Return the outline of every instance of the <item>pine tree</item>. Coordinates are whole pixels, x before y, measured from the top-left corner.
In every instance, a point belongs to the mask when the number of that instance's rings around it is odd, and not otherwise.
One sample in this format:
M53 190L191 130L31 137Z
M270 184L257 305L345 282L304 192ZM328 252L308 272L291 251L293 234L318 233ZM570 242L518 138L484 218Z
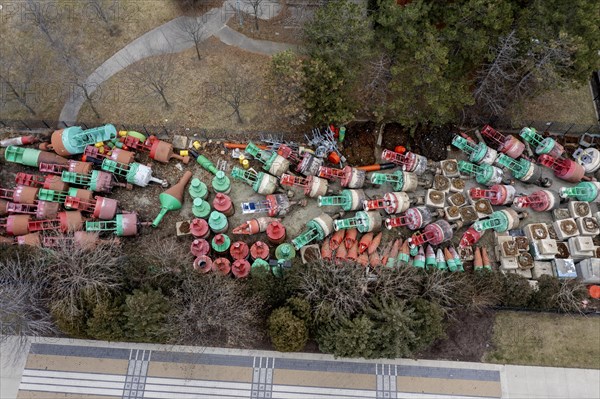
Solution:
M132 340L138 342L151 342L164 343L168 337L168 329L166 323L166 317L170 309L168 298L163 295L160 290L134 290L132 295L128 295L125 301L124 315L127 320L125 325L128 337Z

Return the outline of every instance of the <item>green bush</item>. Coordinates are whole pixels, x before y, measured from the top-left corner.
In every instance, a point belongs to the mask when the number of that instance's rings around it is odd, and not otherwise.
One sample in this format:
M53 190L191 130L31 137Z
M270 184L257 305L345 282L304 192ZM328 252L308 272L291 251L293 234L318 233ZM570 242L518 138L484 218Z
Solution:
M126 332L123 327L126 325L127 320L124 314L124 307L122 301L115 299L114 300L101 302L95 306L92 313L92 317L87 320L87 334L91 337L97 339L111 341L121 341L127 339Z
M379 341L378 337L374 334L374 323L365 315L363 314L351 320L344 317L337 320L321 326L318 331L315 337L321 351L325 353L330 353L337 357L352 357L377 358L376 346Z
M163 295L160 290L135 290L132 295L127 296L125 302L124 315L127 320L126 325L127 334L133 341L140 342L154 342L161 343L166 341L168 337L168 330L166 322L166 317L170 310L169 299Z
M261 268L256 270L252 270L250 277L244 281L246 288L246 292L248 296L257 298L260 302L264 303L265 311L268 314L271 310L284 305L290 295L290 291L287 282L287 277L280 278L273 275L271 271Z
M539 278L537 288L531 296L529 305L532 309L543 310L550 310L555 309L557 304L556 295L560 290L560 284L559 280L551 276L544 275Z
M290 297L286 302L286 306L289 307L293 315L304 321L305 323L310 324L312 319L311 314L311 307L309 302L304 299L297 297Z
M411 302L411 306L415 309L415 318L418 323L415 329L417 340L411 348L415 351L424 349L428 347L436 340L445 336L444 313L442 309L438 304L421 299L417 299Z
M527 279L519 275L510 273L505 275L504 281L503 292L501 303L502 306L511 307L527 307L531 299L533 292L533 290Z
M299 351L303 349L308 339L308 330L305 322L299 318L293 315L292 310L286 306L273 311L268 320L268 330L271 341L276 350L284 352L290 352Z

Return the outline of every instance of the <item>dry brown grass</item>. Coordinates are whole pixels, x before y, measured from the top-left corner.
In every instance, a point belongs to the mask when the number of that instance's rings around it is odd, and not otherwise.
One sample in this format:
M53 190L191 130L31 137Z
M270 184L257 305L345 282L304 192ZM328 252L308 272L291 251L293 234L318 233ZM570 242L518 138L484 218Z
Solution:
M552 90L541 94L520 104L515 104L513 112L513 120L522 121L546 121L570 123L583 124L597 124L598 122L594 109L589 85L585 84L581 86L563 89Z
M210 95L210 84L218 84L223 78L223 66L230 64L241 65L255 78L259 87L263 84L271 57L246 52L224 44L217 39L211 38L201 44L202 61L198 61L194 49L190 49L173 56L174 68L174 78L171 84L166 90L167 97L172 106L168 111L159 99L140 93L137 88L132 86L128 79L126 70L120 72L103 84L99 93L94 95L104 122L142 123L151 125L177 121L177 125L212 129L221 128L238 131L248 129L249 125L254 130L275 130L277 126L272 115L274 111L268 107L266 90L258 89L255 102L240 107L245 124L238 124L231 108L225 103ZM95 117L87 105L84 105L78 118L83 121L94 121Z
M174 0L120 0L115 2L116 6L109 15L113 16L119 33L113 37L91 10L86 1L59 1L37 2L45 5L43 9L50 19L54 34L63 39L76 57L81 59L85 72L89 74L111 56L133 40L154 28L180 15L181 11ZM38 82L33 86L28 95L33 98L34 106L39 118L56 119L69 94L69 85L65 83L63 74L64 68L59 58L51 50L46 39L42 38L30 15L26 11L27 4L23 1L14 1L3 4L2 23L0 27L0 55L4 55L11 46L17 46L27 53L43 54ZM31 118L31 114L14 102L0 104L0 118ZM112 0L104 3L112 5Z
M483 360L487 362L559 367L572 367L600 369L600 318L571 315L546 314L515 312L497 312L492 342L495 348L485 355Z

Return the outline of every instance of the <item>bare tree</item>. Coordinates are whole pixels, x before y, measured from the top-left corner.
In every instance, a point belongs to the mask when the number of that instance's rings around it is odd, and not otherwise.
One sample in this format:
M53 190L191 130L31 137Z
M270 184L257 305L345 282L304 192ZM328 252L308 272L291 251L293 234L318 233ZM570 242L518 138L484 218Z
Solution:
M236 115L238 123L243 124L244 122L241 113L241 107L246 104L253 102L256 96L257 86L255 79L246 71L237 65L225 67L223 76L220 84L209 84L208 88L210 95L225 102L231 107L233 111L229 116Z
M182 34L186 40L191 40L194 44L198 60L201 61L200 47L200 43L205 39L206 33L204 30L204 23L201 17L190 16L188 17L183 17L178 20L178 26L182 32Z
M168 316L175 334L173 341L178 344L199 345L203 346L208 345L247 346L260 337L261 303L255 298L244 297L244 288L239 282L215 273L204 275L188 269L185 275L181 287L173 293L174 307Z
M158 97L162 102L164 106L168 111L172 106L167 97L167 91L174 79L174 55L167 49L164 54L150 57L139 61L127 67L126 71L127 77L132 84L146 92L147 95Z
M10 47L3 55L0 59L0 81L3 83L7 90L22 107L26 108L31 115L36 116L36 111L32 108L28 94L30 88L39 72L40 58L37 53L27 54L21 49L16 47Z
M482 68L478 74L476 81L476 87L473 94L477 106L482 113L488 115L502 115L512 99L508 98L508 90L518 78L518 66L517 53L519 41L516 35L516 31L512 30L508 35L501 37L498 46L491 49L492 54L494 54L493 60Z
M86 295L86 299L98 303L110 293L120 288L122 283L122 269L121 260L122 252L118 240L103 240L93 247L79 245L71 240L58 240L57 245L47 255L47 267L46 272L50 278L51 288L51 300L60 302L63 311L75 315L81 307L82 296Z
M28 337L48 336L56 332L48 308L48 304L44 296L49 280L44 257L41 253L29 256L25 258L18 256L6 260L0 261L0 343L4 342L11 337L15 337L17 343L10 346L11 355L16 355L25 348Z
M368 304L368 296L370 289L367 276L364 269L356 263L348 262L341 265L336 265L320 261L312 262L297 270L293 269L296 274L294 278L301 297L310 302L313 307L313 313L318 320L327 320L331 318L349 317Z
M87 81L88 74L83 64L82 58L77 57L73 51L72 46L68 46L64 39L67 35L54 34L55 25L44 13L39 2L32 0L26 0L29 4L29 11L35 24L39 29L43 36L48 42L50 47L63 63L70 77L68 77L78 93L73 93L83 95L96 117L100 119L100 115L92 99L91 95L95 89L94 85Z
M365 92L364 94L366 99L365 103L369 104L369 108L376 108L385 109L390 92L388 86L392 78L391 70L392 62L391 58L387 53L382 51L379 55L369 62L367 69L367 76L365 84Z
M244 0L244 3L251 7L253 12L254 18L255 28L258 32L259 28L258 17L263 14L262 13L262 7L261 7L264 0Z
M91 9L98 17L105 27L110 36L117 36L120 34L120 30L116 20L117 11L117 7L119 7L119 2L116 0L87 0L87 4Z

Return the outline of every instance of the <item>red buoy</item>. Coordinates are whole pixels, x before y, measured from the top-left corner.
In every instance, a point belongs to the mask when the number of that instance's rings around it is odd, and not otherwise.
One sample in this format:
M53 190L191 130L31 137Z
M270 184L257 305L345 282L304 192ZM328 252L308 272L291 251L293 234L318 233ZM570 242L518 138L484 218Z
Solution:
M190 231L193 236L206 239L209 236L210 232L209 226L206 220L204 219L198 218L194 218L196 219L193 219L190 225Z
M265 243L261 241L257 241L251 246L250 251L251 256L253 260L260 258L261 259L266 260L269 258L269 254L270 250L268 245Z
M280 244L284 242L286 237L286 233L285 228L279 221L275 221L270 223L267 227L267 236L269 240L272 244Z
M230 274L229 273L231 269L231 264L229 260L225 258L218 258L213 262L212 269L224 275Z
M211 260L208 256L203 255L198 257L194 260L193 266L196 271L203 273L207 273L212 270L213 266L213 262Z
M230 253L231 255L234 260L242 259L246 259L248 256L249 252L249 248L247 244L242 241L237 241L233 243L232 244L230 248Z
M235 260L231 268L232 273L233 273L236 278L243 278L247 277L250 272L251 266L249 262L247 260L243 259L237 259L239 260Z
M217 193L213 201L213 208L218 211L229 217L233 215L235 211L233 204L229 196L223 193Z
M204 255L208 255L208 254L210 250L210 246L208 242L204 239L200 238L201 239L195 239L192 243L190 249L190 251L194 256L199 257Z

